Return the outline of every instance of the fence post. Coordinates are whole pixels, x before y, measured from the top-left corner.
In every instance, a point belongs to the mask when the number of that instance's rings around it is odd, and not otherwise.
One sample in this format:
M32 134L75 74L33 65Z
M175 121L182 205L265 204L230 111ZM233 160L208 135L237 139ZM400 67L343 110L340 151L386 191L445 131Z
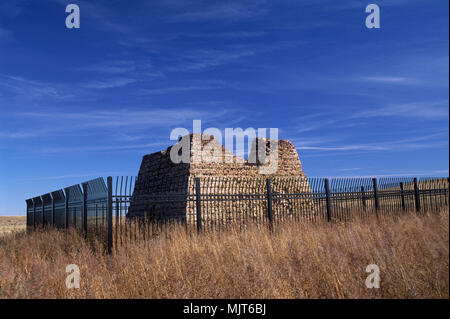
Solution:
M403 182L400 182L400 186L401 198L402 209L405 210L406 210L406 204L405 199L404 186Z
M419 212L420 212L421 209L420 196L418 184L418 182L417 178L414 178L414 183L415 201L416 211Z
M361 190L362 202L363 208L365 211L366 207L366 198L364 186L361 186Z
M42 229L45 225L44 221L45 219L45 211L44 200L42 196L39 198L41 198L41 202L42 202L41 206L42 214L42 219L41 221Z
M377 184L377 179L375 178L372 179L373 185L373 190L374 194L375 206L376 211L380 210L379 209L379 200Z
M327 218L327 221L330 222L332 221L331 214L331 205L330 196L329 181L327 177L324 181L326 197Z
M113 232L112 217L113 219L112 212L112 177L110 176L108 177L107 178L107 223L108 228L107 241L107 245L108 253L111 254L112 252L113 236Z
M197 229L198 233L200 233L202 229L202 221L201 202L201 196L200 179L195 177L196 200L196 204L197 222Z
M266 179L267 198L268 220L269 218L270 229L273 230L273 219L272 200L271 183L270 179Z
M33 229L37 228L36 227L36 204L34 200L34 198L32 199L33 205Z
M51 223L53 228L55 226L54 221L54 212L55 208L53 195L51 194L50 194L52 202L52 212Z
M83 204L82 215L83 223L82 221L83 226L83 230L85 238L87 238L88 227L87 226L87 184L85 183L82 184L83 196Z
M65 228L68 229L69 225L69 200L66 189L65 192Z

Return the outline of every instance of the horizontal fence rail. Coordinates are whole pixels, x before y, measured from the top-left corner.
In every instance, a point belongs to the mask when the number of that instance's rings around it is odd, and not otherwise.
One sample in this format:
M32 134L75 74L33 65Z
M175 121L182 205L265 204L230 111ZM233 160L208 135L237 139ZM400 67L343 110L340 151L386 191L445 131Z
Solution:
M356 217L361 218L413 211L417 212L435 210L449 205L449 178L335 178L277 177L268 179L259 177L252 178L226 177L180 177L175 183L168 185L160 178L157 183L133 176L120 176L116 177L98 178L26 200L27 229L32 230L38 227L73 228L82 233L88 239L100 239L109 253L114 248L134 241L150 239L161 234L164 229L175 224L181 224L188 232L218 231L231 227L238 227L243 230L250 224L272 229L287 221L311 221L346 222L352 220Z

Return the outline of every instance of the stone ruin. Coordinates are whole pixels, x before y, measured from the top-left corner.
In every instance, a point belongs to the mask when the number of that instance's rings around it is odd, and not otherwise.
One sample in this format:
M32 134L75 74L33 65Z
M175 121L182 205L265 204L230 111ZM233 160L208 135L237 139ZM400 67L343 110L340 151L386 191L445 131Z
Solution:
M144 156L140 167L127 217L147 217L151 219L175 219L184 221L189 220L188 215L195 216L195 202L188 200L188 196L195 194L194 178L200 177L202 182L201 189L201 194L238 194L243 193L264 194L266 190L266 179L270 178L272 182L272 191L280 193L312 193L296 150L292 143L286 140L279 140L272 144L269 139L261 138L256 138L253 142L249 156L249 160L235 156L233 152L227 149L211 135L199 134L191 134L180 138L178 142L167 149ZM299 210L312 209L312 200L291 201L283 203L274 203L274 210L280 205L284 205L283 209L287 208L293 213ZM181 152L182 142L187 142L189 146L188 162L174 163L170 156L171 151ZM241 204L232 204L231 210L247 211L252 208ZM274 171L270 171L270 161L278 154L278 168ZM209 212L204 208L202 214L214 212L214 205L209 205ZM277 148L275 152L271 148L271 144Z

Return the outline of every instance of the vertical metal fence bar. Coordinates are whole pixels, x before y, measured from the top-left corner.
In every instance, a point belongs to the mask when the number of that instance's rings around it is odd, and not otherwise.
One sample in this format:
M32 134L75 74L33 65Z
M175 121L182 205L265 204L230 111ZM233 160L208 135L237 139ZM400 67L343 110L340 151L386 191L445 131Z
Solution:
M41 208L41 216L42 214L41 223L42 227L46 226L45 225L44 221L45 209L44 200L41 196L41 203L42 201Z
M325 192L326 198L326 205L327 221L330 222L332 221L331 214L331 208L330 195L329 180L326 178L324 181Z
M83 222L82 221L83 228L83 232L86 239L87 237L87 231L88 233L87 226L87 184L85 183L82 184L83 196L83 205L82 214Z
M377 213L379 209L379 197L377 183L377 179L375 178L372 179L373 189L375 205L375 209Z
M49 195L51 196L51 202L52 200L51 204L52 204L51 210L52 208L51 212L52 216L51 214L51 224L53 228L55 226L55 222L54 215L55 207L53 195Z
M115 216L114 236L116 250L118 246L118 240L120 228L120 216L119 216L121 212L120 209L120 195L118 191L119 180L119 176L117 176L116 179L114 196L115 198L114 202L115 208L115 212L114 210ZM121 178L123 181L123 176Z
M270 179L266 179L267 200L267 211L270 229L273 230L273 218L272 201L271 182L271 180Z
M112 177L110 176L108 177L107 178L107 189L108 193L107 198L107 218L108 230L107 247L108 253L111 254L112 252L113 237L112 210Z
M416 211L418 212L422 211L421 210L420 194L419 189L418 182L417 178L414 178L413 182L414 184L415 202Z
M34 200L35 199L32 199L33 205L33 229L37 228L36 227L36 204Z
M402 209L405 210L406 210L405 194L404 191L404 183L402 182L400 182L400 191L401 201Z
M67 190L65 190L65 205L64 209L65 219L65 228L68 229L69 225L69 202L68 204L69 199Z
M201 197L200 180L199 178L195 178L196 198L196 204L197 224L197 229L198 233L200 233L202 229L202 221L201 202Z
M361 191L362 205L364 211L366 208L366 198L364 186L361 186Z
M133 176L130 176L130 180L129 189L128 197L126 198L128 205L129 208L129 205L131 205L132 190L132 186ZM126 217L126 215L128 212L128 208L126 208L125 211L125 213L124 217Z

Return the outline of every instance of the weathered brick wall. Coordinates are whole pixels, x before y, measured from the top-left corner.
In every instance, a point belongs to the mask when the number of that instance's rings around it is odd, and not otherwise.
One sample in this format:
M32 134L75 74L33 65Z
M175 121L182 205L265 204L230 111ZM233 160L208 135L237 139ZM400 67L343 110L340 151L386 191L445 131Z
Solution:
M183 219L185 215L186 203L182 198L186 196L188 186L189 164L184 163L174 164L170 158L170 149L143 156L140 168L133 193L133 199L128 211L129 216L146 216L150 218L161 218L163 214L165 218L179 218ZM170 194L172 198L175 195L181 199L177 201L165 202L163 196ZM155 196L159 201L155 203Z
M270 153L270 141L266 139L258 139L253 143L249 157L253 164L242 158L237 157L218 142L211 136L196 134L192 134L184 138L189 138L190 152L189 163L174 164L170 158L170 151L172 147L180 146L179 142L166 150L144 156L140 169L133 196L133 202L129 209L129 216L141 216L173 218L185 219L187 215L195 215L195 205L182 200L163 203L152 204L152 197L171 196L184 196L195 193L194 178L198 177L202 178L202 193L209 194L265 193L265 178L272 178L272 191L282 193L288 193L311 192L295 147L289 141L279 140L277 146L277 153ZM307 207L311 209L312 201L274 202L274 209L281 208L288 211L293 211ZM270 174L261 174L260 169L268 168L270 164L267 160L274 154L278 156L278 169ZM249 206L240 201L228 207L240 213L249 210ZM258 146L264 148L269 158L259 158L256 151ZM204 218L207 218L208 211L206 209ZM209 209L214 211L214 207L210 205ZM216 210L221 206L217 204Z
M222 155L218 157L210 154L204 150L205 146L198 143L192 142L192 152L189 171L191 175L196 177L203 176L245 176L250 177L263 176L267 177L278 176L304 176L301 163L295 148L289 141L283 140L279 140L277 145L278 151L278 169L273 173L264 175L260 173L260 168L269 167L270 163L265 164L261 161L265 159L259 159L257 155L256 148L256 143L262 143L266 145L265 149L267 153L270 153L269 140L265 139L256 139L253 143L249 157L254 159L252 163L242 158L239 158L229 151L212 137L209 139L205 138L209 141L209 145L216 144L223 150ZM270 155L267 159L270 160Z

